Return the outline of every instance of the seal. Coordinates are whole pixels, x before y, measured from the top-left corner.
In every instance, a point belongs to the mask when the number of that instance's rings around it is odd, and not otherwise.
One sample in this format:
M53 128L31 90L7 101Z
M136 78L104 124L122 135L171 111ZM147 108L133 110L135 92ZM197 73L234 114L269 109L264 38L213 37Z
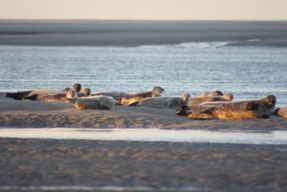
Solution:
M171 109L175 109L183 105L188 105L189 99L190 101L190 95L187 93L185 93L180 96L182 97L162 97L146 98L139 100L136 104L136 106L154 108L160 108Z
M233 101L214 101L212 102L205 102L200 104L200 105L204 105L215 106L221 104L231 103Z
M32 91L33 90L28 90L30 91L25 91L11 92L7 92L5 95L5 97L7 97L17 100L24 100L24 98L30 95Z
M81 110L88 109L107 109L105 110L111 109L114 105L115 102L113 98L112 97L104 96L92 96L88 97L83 97L67 99L72 103L73 103L76 108Z
M193 106L191 105L196 105L209 102L227 101L229 101L233 100L233 95L231 93L227 93L221 96L214 96L198 97L194 97L196 98L192 97L191 100L190 105Z
M140 100L144 98L153 97L157 97L161 96L161 95L164 91L164 89L158 86L156 86L152 89L153 90L148 92L144 92L129 94L125 95L116 101L117 102L124 106L130 106L134 104Z
M106 92L98 92L91 95L92 96L99 96L99 95L112 97L117 100L122 98L124 96L128 94L124 92L110 91L110 92L108 91Z
M40 101L49 102L70 102L66 100L68 99L67 98L77 97L77 95L75 91L73 90L67 91L69 92L64 91L50 90L33 90L28 96L23 99L24 100Z
M188 106L182 106L177 109L176 114L181 115L187 116L192 119L225 119L223 120L232 119L260 119L269 118L275 106L276 102L276 97L273 95L269 95L264 98L260 100L238 102L221 104L213 106L207 105L198 105L192 106L186 107Z
M283 107L281 108L277 108L275 109L273 114L281 117L285 119L287 119L287 107Z
M190 106L184 105L179 107L176 110L176 114L182 116L188 116L188 118L197 119L216 119L212 114L205 112L212 108L212 106L208 105L196 105Z
M221 91L217 90L216 91L208 92L206 92L202 94L192 96L193 98L198 97L212 97L223 96L223 93Z
M80 92L82 87L80 83L75 83L72 88L66 87L63 88L62 91L66 91L73 90L77 92Z
M77 94L78 97L86 97L91 95L91 89L89 88L85 88L85 89L81 91L78 93Z

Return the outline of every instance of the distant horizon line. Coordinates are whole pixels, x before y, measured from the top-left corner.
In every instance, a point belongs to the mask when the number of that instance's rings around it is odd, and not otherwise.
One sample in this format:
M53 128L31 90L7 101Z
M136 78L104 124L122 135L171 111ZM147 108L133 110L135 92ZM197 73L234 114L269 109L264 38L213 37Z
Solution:
M41 22L78 22L82 21L91 22L287 22L287 19L269 20L258 20L254 19L254 20L234 19L186 19L26 19L6 18L0 18L0 22L6 21L7 22L11 21L14 22Z

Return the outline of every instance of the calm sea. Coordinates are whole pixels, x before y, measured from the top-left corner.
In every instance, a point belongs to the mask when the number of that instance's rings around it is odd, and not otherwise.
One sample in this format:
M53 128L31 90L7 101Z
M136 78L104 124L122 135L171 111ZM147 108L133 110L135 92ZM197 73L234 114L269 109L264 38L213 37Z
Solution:
M66 86L71 86L79 81L84 87L90 87L93 92L108 90L113 91L133 92L150 90L154 86L158 85L166 89L164 96L178 96L185 92L195 95L206 91L219 90L234 93L234 100L259 99L270 93L277 97L277 105L287 105L287 48L235 46L226 46L227 42L202 42L200 43L184 43L172 45L156 45L133 47L107 47L67 46L58 47L42 46L0 46L0 92L43 88L48 89L60 89Z

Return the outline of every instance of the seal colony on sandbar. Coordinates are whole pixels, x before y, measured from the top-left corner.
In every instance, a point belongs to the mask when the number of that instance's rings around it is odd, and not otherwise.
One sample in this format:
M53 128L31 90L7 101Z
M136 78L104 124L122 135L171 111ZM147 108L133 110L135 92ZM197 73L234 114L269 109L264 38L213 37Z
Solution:
M218 90L192 96L188 93L181 94L181 97L171 97L161 96L165 90L159 86L155 86L151 91L132 93L113 91L105 91L92 94L90 88L81 89L82 85L80 83L76 83L70 88L65 88L61 90L38 89L29 91L25 91L13 93L6 93L6 96L14 99L28 101L59 102L72 103L74 107L81 110L88 109L99 109L110 110L116 105L164 109L176 109L175 115L186 116L190 119L260 119L268 118L273 114L281 117L286 118L287 108L278 109L274 110L276 102L276 97L273 95L269 95L260 100L256 100L236 102L232 102L233 98L233 94L229 93L224 93Z

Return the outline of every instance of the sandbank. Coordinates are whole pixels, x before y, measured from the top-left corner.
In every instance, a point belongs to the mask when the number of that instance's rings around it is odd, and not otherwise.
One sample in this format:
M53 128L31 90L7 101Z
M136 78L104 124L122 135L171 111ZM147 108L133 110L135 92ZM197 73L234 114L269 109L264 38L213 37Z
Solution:
M175 115L175 109L159 109L140 107L114 106L111 110L79 110L69 103L53 103L34 101L21 101L8 98L0 95L0 127L30 127L34 128L41 127L65 127L88 128L153 128L176 129L192 129L215 130L223 129L232 130L287 130L287 120L276 116L272 116L268 119L244 120L194 120L184 117Z
M239 191L282 192L287 190L286 178L287 174L287 145L230 144L171 142L115 141L80 140L26 139L0 138L0 191L68 191L196 191L216 191L220 192ZM155 127L169 129L178 129L237 130L287 130L286 119L274 116L269 119L259 120L191 120L184 117L176 116L174 110L167 110L138 107L132 107L116 106L110 110L78 110L70 103L51 103L32 101L20 101L4 97L4 94L0 94L0 127L73 127L106 128L115 127L132 128L137 127L144 128Z

